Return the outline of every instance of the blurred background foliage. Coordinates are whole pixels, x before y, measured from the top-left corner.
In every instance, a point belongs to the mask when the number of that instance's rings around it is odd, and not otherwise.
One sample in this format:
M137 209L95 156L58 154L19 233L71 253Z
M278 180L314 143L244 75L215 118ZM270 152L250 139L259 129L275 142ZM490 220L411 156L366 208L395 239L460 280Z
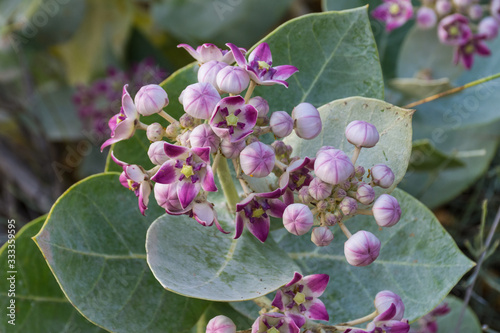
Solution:
M372 10L381 0L108 0L0 0L0 244L5 241L7 219L15 218L19 226L48 212L52 204L67 187L84 177L104 170L106 153L100 153L99 147L108 135L107 120L119 110L122 85L129 82L132 95L144 84L161 82L171 73L192 61L185 51L176 47L180 42L196 46L205 42L215 43L222 48L227 41L248 49L280 24L290 19L312 12L347 9L368 4ZM500 126L500 81L492 81L458 94L419 106L414 118L414 150L408 174L400 186L432 208L464 252L476 260L478 254L465 245L478 233L481 217L481 202L487 198L489 211L495 211L500 205L500 156L498 149ZM381 23L372 19L372 28L378 47L386 84L386 100L400 106L494 73L500 69L500 38L489 45L493 53L492 57L478 59L470 72L451 63L452 49L438 44L435 31L418 31L412 20L388 34ZM500 256L497 251L488 258L482 271L471 304L480 321L500 331ZM452 291L457 296L462 297L467 285L466 279ZM490 225L494 214L488 214L486 226Z

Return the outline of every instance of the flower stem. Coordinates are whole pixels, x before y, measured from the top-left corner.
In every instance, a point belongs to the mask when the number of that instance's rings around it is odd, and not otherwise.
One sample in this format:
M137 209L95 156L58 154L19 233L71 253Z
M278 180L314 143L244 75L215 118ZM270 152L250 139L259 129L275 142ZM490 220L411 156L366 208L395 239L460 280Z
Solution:
M337 223L341 229L344 234L345 234L347 238L349 238L353 235L351 233L348 229L343 223L344 222L338 221Z
M221 155L220 151L217 151L217 152L214 157L212 165L212 169L214 173L217 172L218 165L222 154Z
M361 149L361 148L356 146L351 159L352 164L355 165L356 162L359 156Z
M249 103L248 102L252 95L255 87L256 87L256 83L252 80L251 79L250 84L245 95L245 103Z
M275 159L275 166L284 171L286 170L287 166L287 165L281 162L277 159Z
M217 174L222 187L223 192L230 209L233 214L236 210L236 205L239 201L239 196L237 192L228 166L227 159L221 156L217 168Z
M168 114L163 110L158 113L158 114L165 119L170 123L174 123L178 121L177 120Z
M378 315L378 311L374 311L374 312L368 315L354 320L339 324L339 325L344 326L352 326L360 324L371 320L377 316Z
M483 83L493 80L500 77L500 73L498 73L478 80L476 80L468 83L462 86L451 89L446 91L420 100L409 104L402 107L408 109L422 104L435 100L439 98L454 94L466 89L477 85Z
M356 214L361 215L373 215L373 211L369 209L358 209L356 212Z
M136 125L136 128L139 129L143 130L147 130L148 125L143 123L139 121L138 122Z

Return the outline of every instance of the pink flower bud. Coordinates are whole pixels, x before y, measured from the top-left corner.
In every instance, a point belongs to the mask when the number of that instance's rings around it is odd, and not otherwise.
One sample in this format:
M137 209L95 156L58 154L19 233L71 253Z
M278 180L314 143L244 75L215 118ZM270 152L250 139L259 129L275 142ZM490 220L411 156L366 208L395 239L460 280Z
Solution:
M316 207L319 212L324 212L328 208L329 204L328 202L324 200L321 200L316 203Z
M358 206L358 204L356 200L350 197L346 197L340 202L339 207L344 215L352 215L356 213Z
M228 65L226 63L213 60L208 62L201 65L198 71L198 82L208 83L215 87L219 92L221 92L218 88L216 78L219 71Z
M428 29L432 28L436 25L437 21L437 17L436 12L432 9L428 7L421 7L417 12L416 17L416 21L419 28L424 29Z
M164 147L165 141L158 141L151 144L148 150L148 155L152 163L156 165L161 165L169 159L164 150Z
M165 130L160 123L154 123L150 125L148 125L146 132L148 140L154 142L162 140L163 137L165 133Z
M165 136L172 140L173 140L179 135L181 130L180 125L178 122L175 122L168 125L165 130Z
M164 107L168 105L169 101L168 96L166 92L161 86L155 84L152 84L141 87L136 95L134 101L137 111L141 114L145 116L149 116L156 113L160 112Z
M314 171L317 177L318 177L325 182L334 185L339 184L347 180L354 171L354 167L350 159L343 151L336 149L328 149L322 151L318 154L314 164Z
M333 185L325 183L318 178L314 178L309 185L309 193L313 199L317 200L321 200L325 199L331 195L333 187Z
M437 13L441 16L443 16L451 12L452 6L451 2L448 0L437 0L436 4L436 8L435 6Z
M365 172L365 168L362 166L356 166L355 171L355 177L360 178L362 178L364 176Z
M274 135L279 138L283 138L291 134L293 130L293 119L289 114L284 111L276 111L271 114L270 123L271 129Z
M310 230L313 225L314 219L313 215L309 208L306 205L298 203L289 205L284 211L283 216L283 223L285 228L291 233L298 236L302 235L306 233Z
M396 224L399 220L401 216L401 209L397 199L390 195L386 194L382 194L375 202L372 208L373 215L375 219L377 224L382 227L390 227Z
M379 140L379 134L375 126L371 124L364 121L355 120L348 124L345 131L345 135L348 141L352 144L360 148L363 147L370 148L375 146Z
M196 118L203 119L208 119L211 117L216 105L221 99L219 94L215 88L210 83L198 83L187 86L180 95L179 100L183 106L186 113Z
M216 78L218 88L219 87L220 91L233 94L239 94L248 87L250 79L248 73L243 69L239 67L233 66L227 66L220 70Z
M332 226L342 220L343 216L343 214L338 210L336 210L332 213L327 213L325 217L326 223L327 225Z
M222 140L221 145L221 151L225 158L229 159L233 159L238 157L239 156L241 152L246 146L245 140L242 140L238 142L233 143L232 144L230 140Z
M375 193L373 188L369 185L363 182L361 182L358 186L358 188L356 194L356 199L361 203L365 205L368 205L372 203L375 198Z
M186 113L185 113L180 117L179 122L181 126L181 127L190 129L194 127L195 125L195 119L190 115Z
M259 141L250 144L241 151L240 156L240 162L242 170L245 174L253 177L260 178L265 177L270 174L274 167L275 161L275 157L274 150L270 146L266 145Z
M190 142L192 147L210 147L210 152L213 153L217 152L220 144L220 138L216 135L208 124L201 124L193 129L190 136Z
M247 104L249 104L253 106L258 112L258 118L266 117L269 111L269 105L267 101L263 98L259 96L255 96L249 100Z
M328 227L316 227L315 229L314 227L311 236L311 240L315 245L320 247L327 246L329 245L334 238L333 234Z
M274 149L275 150L275 154L278 156L286 155L287 153L287 148L286 144L282 141L274 141L271 145Z
M396 313L392 320L402 320L404 315L405 307L400 296L388 290L385 290L378 293L377 294L374 301L375 307L380 315L381 314L388 310L393 303L396 308Z
M312 139L319 135L321 131L322 127L322 123L320 115L318 111L312 104L308 103L301 103L295 107L292 112L292 117L294 122L294 126L296 134L301 138L308 140Z
M383 164L377 164L371 168L371 172L373 183L374 184L383 188L388 188L392 186L394 182L395 177L391 169L387 166Z
M475 4L469 7L469 9L468 14L469 12L469 17L473 20L477 20L481 19L483 15L483 11L482 6L478 4Z
M379 254L380 250L381 243L376 236L371 233L367 231L362 230L357 232L353 235L345 242L344 247L344 252L347 262L352 265L360 267L368 265L375 261Z
M338 201L341 201L347 194L345 190L341 188L337 188L334 193L333 198Z
M310 195L308 190L309 190L308 186L304 186L302 187L301 187L298 193L298 197L301 202L305 204L306 204L310 203L313 199Z
M236 331L236 326L231 319L225 316L221 315L220 315L213 318L209 321L207 326L206 329L206 333L235 333Z
M498 34L499 30L499 22L495 19L493 17L489 16L490 17L486 17L480 21L478 28L478 33L481 35L485 35L487 40L490 40L496 38Z

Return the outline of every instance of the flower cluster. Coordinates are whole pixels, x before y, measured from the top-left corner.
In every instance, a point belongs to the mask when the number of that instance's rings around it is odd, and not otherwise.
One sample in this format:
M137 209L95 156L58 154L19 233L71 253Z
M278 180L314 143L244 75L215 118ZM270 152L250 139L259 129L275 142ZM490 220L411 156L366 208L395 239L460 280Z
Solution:
M465 68L469 69L473 66L474 55L489 56L491 52L484 42L497 37L500 23L500 0L491 0L488 5L483 5L477 0L422 0L422 5L416 12L416 24L422 29L430 29L437 26L437 34L441 43L455 47L454 56L454 64L462 63ZM374 18L386 23L386 29L390 31L401 26L413 17L413 8L411 0L383 0L383 4L376 8L372 13Z

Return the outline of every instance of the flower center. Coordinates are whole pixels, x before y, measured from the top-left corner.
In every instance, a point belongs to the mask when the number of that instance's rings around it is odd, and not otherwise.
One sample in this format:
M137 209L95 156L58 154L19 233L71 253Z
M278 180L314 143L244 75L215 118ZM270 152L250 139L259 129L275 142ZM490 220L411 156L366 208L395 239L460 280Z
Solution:
M228 126L237 126L238 121L238 117L233 114L229 114L225 119L227 123Z
M267 62L263 61L259 61L257 62L259 66L260 71L261 70L264 69L268 70L270 69L270 65Z
M297 304L298 305L300 305L305 302L306 298L305 300L305 295L303 293L299 292L298 291L293 299Z
M458 36L459 32L459 30L457 26L452 26L448 29L448 33L452 36Z
M269 329L268 328L267 333L280 333L279 330L274 327L273 327Z
M135 187L134 184L136 184L133 180L129 179L128 178L127 182L130 190L134 191L138 189L138 188L137 184Z
M465 47L464 52L467 54L473 54L475 50L475 49L474 45L470 44L469 44Z
M389 11L391 15L395 15L399 13L400 11L400 6L397 4L393 4L389 7Z
M263 208L261 206L260 208L253 210L252 217L256 218L260 218L261 216L265 214L265 212Z
M193 168L191 165L183 165L181 172L185 177L189 179L190 177L194 175Z
M296 183L298 187L302 186L304 183L307 177L304 175L302 175Z

